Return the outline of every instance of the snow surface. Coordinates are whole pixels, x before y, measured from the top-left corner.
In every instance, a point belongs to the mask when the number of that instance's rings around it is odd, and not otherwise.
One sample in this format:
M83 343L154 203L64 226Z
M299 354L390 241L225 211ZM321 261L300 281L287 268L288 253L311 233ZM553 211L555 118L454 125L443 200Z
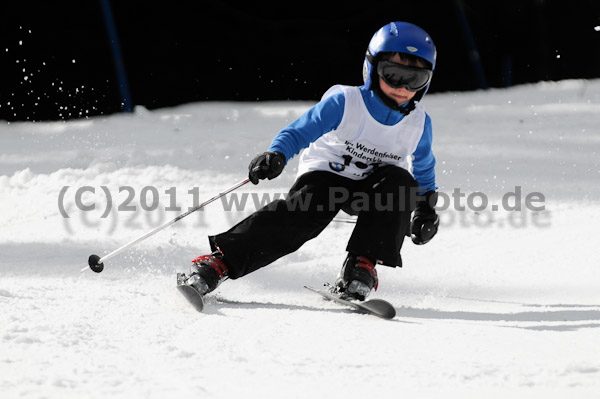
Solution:
M187 271L192 258L208 252L207 235L221 232L254 210L253 202L286 191L295 177L296 160L292 160L280 178L236 191L238 201L249 195L244 208L233 212L219 200L111 260L102 274L82 270L90 253L104 255L182 212L165 209L180 206L183 211L243 179L249 159L266 148L277 131L313 105L309 102L200 103L153 111L138 107L135 113L62 122L0 124L0 393L1 398L92 398L373 397L597 397L600 393L600 262L597 257L600 186L600 81L575 80L477 92L428 95L425 104L434 122L438 184L448 200L439 234L430 244L418 247L406 241L403 269L379 268L380 288L373 296L395 303L398 316L391 322L360 314L325 301L302 287L334 280L345 255L345 245L353 224L336 222L297 252L245 278L225 283L207 299L206 312L198 315L175 289L175 271ZM522 198L536 192L538 210L490 210L520 186ZM489 201L487 208L476 211L484 193ZM452 204L454 189L465 195ZM96 204L95 210L81 211L82 206ZM108 192L113 207L106 211Z

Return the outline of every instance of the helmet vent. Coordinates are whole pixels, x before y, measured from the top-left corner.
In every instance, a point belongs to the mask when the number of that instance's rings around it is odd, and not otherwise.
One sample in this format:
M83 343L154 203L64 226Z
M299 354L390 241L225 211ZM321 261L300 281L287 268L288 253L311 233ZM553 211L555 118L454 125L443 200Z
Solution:
M418 51L419 50L415 47L411 46L407 46L406 49L411 52L413 53Z

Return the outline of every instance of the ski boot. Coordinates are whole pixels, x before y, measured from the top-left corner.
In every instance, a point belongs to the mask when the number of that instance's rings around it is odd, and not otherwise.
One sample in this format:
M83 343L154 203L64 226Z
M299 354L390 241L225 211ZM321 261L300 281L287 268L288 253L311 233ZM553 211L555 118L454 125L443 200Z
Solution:
M222 259L223 255L220 251L216 251L209 255L200 256L192 261L191 272L189 277L186 281L186 285L190 285L196 289L200 295L204 295L215 290L220 284L223 281L227 278L228 270Z
M378 277L375 268L375 263L363 256L359 256L349 253L340 272L332 291L345 299L354 299L364 301L373 289L377 290L378 284Z

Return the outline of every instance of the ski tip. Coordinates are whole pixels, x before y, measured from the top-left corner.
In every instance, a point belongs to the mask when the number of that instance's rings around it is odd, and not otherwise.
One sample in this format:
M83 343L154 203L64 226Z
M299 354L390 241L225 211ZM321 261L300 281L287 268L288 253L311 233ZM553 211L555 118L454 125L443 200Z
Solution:
M374 298L367 301L361 303L362 306L370 311L374 314L382 318L387 319L393 319L396 315L396 310L393 305L386 301L381 299Z
M204 301L203 296L198 293L193 287L185 284L180 284L176 287L188 301L198 312L202 312L204 307Z

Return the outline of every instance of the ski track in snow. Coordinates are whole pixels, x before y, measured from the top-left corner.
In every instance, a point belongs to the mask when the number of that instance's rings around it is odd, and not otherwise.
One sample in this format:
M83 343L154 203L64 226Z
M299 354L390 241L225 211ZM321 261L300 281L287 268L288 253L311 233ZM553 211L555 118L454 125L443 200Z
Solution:
M0 298L0 390L2 398L101 398L282 397L398 397L521 397L536 398L591 397L600 391L600 270L595 249L599 217L600 133L597 123L600 106L600 80L541 83L479 92L428 95L425 105L433 120L438 186L450 198L455 187L465 194L484 192L491 204L502 204L502 196L520 186L523 196L536 192L544 194L545 211L455 211L452 205L441 213L442 224L439 235L425 247L405 242L402 269L379 268L380 288L374 295L395 304L398 316L391 322L363 315L324 300L302 287L334 280L341 265L352 224L334 223L300 250L243 279L226 282L208 298L204 314L197 314L175 288L175 272L186 271L192 258L209 251L206 236L226 229L275 193L285 193L295 177L296 160L291 160L281 178L238 190L248 201L241 211L223 211L227 204L218 201L109 261L103 273L79 272L93 252L101 256L179 214L164 207L178 205L184 210L243 179L249 159L266 148L276 132L311 106L311 102L255 103L200 103L153 111L138 107L135 113L66 122L0 124L0 140ZM80 187L96 188L81 195L83 205L96 204L96 210L80 211L74 198ZM160 203L156 210L144 211L140 199L143 189L149 199ZM135 206L135 211L116 210L124 205ZM125 203L129 190L135 193L133 201Z

